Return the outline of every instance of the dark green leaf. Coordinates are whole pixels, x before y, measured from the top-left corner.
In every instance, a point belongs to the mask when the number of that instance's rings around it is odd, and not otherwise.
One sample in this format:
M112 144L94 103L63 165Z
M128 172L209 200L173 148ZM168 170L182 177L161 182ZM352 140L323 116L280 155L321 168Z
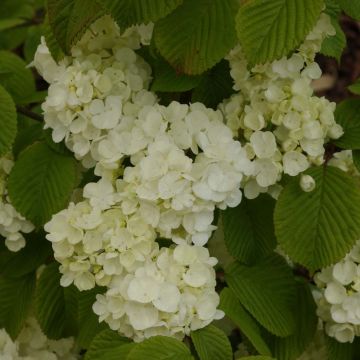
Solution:
M78 345L83 348L89 348L90 345L93 339L98 333L107 328L107 326L105 322L99 323L99 317L93 312L92 307L96 300L96 295L103 292L102 288L96 287L88 291L81 291L78 296L78 310L79 328L79 332L76 340Z
M24 98L35 92L35 84L33 76L30 69L26 68L27 64L19 57L11 52L5 51L0 51L0 69L3 71L7 71L11 73L11 76L7 77L6 79L2 79L2 84L6 90L10 93L14 100L18 104L22 104Z
M318 324L318 318L316 314L316 305L308 285L304 283L297 283L297 295L293 305L293 311L296 317L296 325L294 334L290 335L289 337L281 338L272 336L271 341L271 346L274 354L277 360L295 360L304 352L309 344L313 340Z
M184 0L183 4L166 17L160 20L155 24L154 33L155 44L163 57L179 72L194 75L199 74L210 68L220 61L236 43L236 38L234 17L238 7L238 0L198 0L195 2L192 0Z
M216 109L219 103L230 96L234 91L232 87L233 85L233 81L230 75L230 70L228 61L222 60L211 69L202 76L199 85L193 90L192 97L192 102L202 102L206 106L211 108Z
M353 352L354 349L353 344L349 343L340 343L333 338L326 336L325 335L325 340L327 351L328 356L328 360L352 360L354 355Z
M340 147L346 149L360 149L360 99L349 99L340 103L337 107L335 112L335 116L336 122L342 126L344 131L344 135L339 139L335 141L335 144Z
M257 351L259 354L271 356L271 352L268 346L261 336L260 328L253 318L247 313L233 293L229 288L225 288L221 293L220 298L220 304L219 308L223 310L228 317L238 326L240 330L248 339Z
M14 340L18 335L26 319L32 303L32 299L35 288L35 283L36 279L35 272L22 277L16 278L8 278L1 276L0 279L0 328L4 328Z
M21 153L10 174L8 184L8 190L13 206L24 216L33 222L36 226L40 226L48 221L52 215L66 207L77 180L76 163L73 158L59 154L50 149L46 144L40 142L30 146Z
M47 0L48 20L53 33L60 46L65 53L69 53L71 48L81 37L92 23L98 18L104 14L104 12L101 6L93 0Z
M58 264L52 263L43 270L39 279L36 294L36 315L41 328L47 337L51 339L57 339L74 335L77 333L77 297L78 291L73 285L65 288L60 286L60 280L61 276L58 269Z
M26 239L26 246L18 252L5 251L0 254L4 259L1 264L0 272L3 276L10 277L20 277L37 270L36 269L41 265L45 263L48 258L52 256L51 243L45 239L45 235L43 232L33 233L25 235Z
M200 360L233 360L231 345L225 333L221 330L215 326L211 325L204 328L191 332L191 338L194 344L196 350L199 356Z
M153 75L154 79L151 86L151 90L157 92L181 92L188 91L199 85L201 80L201 76L192 76L181 74L177 74L175 70L164 60L160 58L155 62L154 71Z
M154 22L164 17L170 13L181 4L183 0L111 0L97 0L100 4L106 8L122 29L124 29L135 24Z
M257 321L272 333L278 336L287 336L291 334L295 331L295 315L293 311L292 305L296 295L296 285L290 269L283 258L275 254L269 257L253 266L248 266L237 263L232 264L226 271L226 279L230 288L243 305Z
M0 130L0 156L6 154L10 149L15 139L17 131L17 117L15 105L11 97L5 89L0 85Z
M265 257L275 248L276 244L273 221L273 213L275 205L275 200L268 195L262 195L253 200L243 199L240 205L235 208L229 208L223 213L224 235L225 242L229 251L238 261L251 264Z
M360 237L360 190L356 180L337 168L331 167L318 167L309 169L306 173L314 178L317 187L311 192L304 192L300 187L298 177L292 179L284 188L276 204L274 218L276 236L281 248L293 261L298 262L312 270L328 266L342 259Z
M90 347L85 356L85 360L110 360L125 359L125 357L121 357L121 352L124 350L129 352L129 345L132 346L129 339L120 336L117 332L108 329L102 331L94 337Z
M161 336L155 336L144 341L135 346L126 359L127 360L147 360L151 359L162 360L194 360L188 348L181 342L173 338Z

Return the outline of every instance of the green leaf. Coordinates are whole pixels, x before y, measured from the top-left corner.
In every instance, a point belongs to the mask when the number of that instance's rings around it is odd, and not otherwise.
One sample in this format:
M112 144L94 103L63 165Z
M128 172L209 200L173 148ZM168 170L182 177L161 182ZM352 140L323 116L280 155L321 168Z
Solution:
M107 0L97 0L112 16L119 25L122 30L132 25L144 23L155 22L169 14L179 6L184 0Z
M337 19L331 19L332 24L334 27L336 31L336 35L329 37L328 37L323 41L321 49L321 53L327 56L335 58L339 63L344 49L346 46L346 37Z
M96 300L96 294L102 293L104 289L96 287L88 291L81 291L78 296L78 313L79 331L78 335L76 339L78 345L82 348L88 349L94 337L103 330L107 328L106 322L99 323L99 317L93 312L92 307L93 304Z
M28 19L32 18L34 13L33 4L33 0L1 0L1 3L2 9L7 10L0 13L0 19L13 18L17 18Z
M226 271L226 278L228 285L242 304L260 324L272 333L278 336L287 336L293 333L295 329L295 317L292 306L296 293L295 281L292 275L291 269L287 265L284 259L275 254L274 255L252 266L248 266L237 263L232 264Z
M55 61L58 61L62 59L65 55L60 46L52 31L52 29L49 23L49 20L46 18L43 25L44 27L44 34L46 42L46 44L49 49L51 54Z
M360 20L360 3L359 1L351 0L337 0L340 6L345 13L353 18L357 20Z
M8 18L6 19L0 19L0 31L6 30L19 25L23 24L25 21L24 19L16 18Z
M338 105L335 112L335 116L336 122L342 126L344 131L344 135L339 139L335 141L336 145L342 148L349 149L360 149L360 99L347 99Z
M128 351L129 353L129 344L131 347L135 344L131 344L129 339L121 336L116 332L110 329L106 329L96 335L91 344L90 347L86 353L84 360L112 360L125 359L125 357L121 357L121 352Z
M353 94L360 95L360 80L358 79L355 83L350 85L349 87L348 85L348 88Z
M155 336L144 341L140 343L131 351L126 360L147 360L151 359L162 360L194 360L188 348L181 342L173 338L161 336Z
M357 170L360 172L360 150L353 150L352 153L353 162Z
M10 277L20 277L37 270L40 265L44 264L49 257L52 256L52 252L51 243L45 239L45 234L42 232L36 233L26 234L26 246L18 252L13 252L6 250L0 254L4 259L1 264L0 272L3 276Z
M0 130L0 157L9 151L15 139L17 131L17 117L15 105L11 97L5 89L0 85Z
M318 320L316 313L316 305L309 287L306 283L297 283L297 295L293 305L293 311L296 316L296 321L295 332L288 337L282 338L272 336L271 341L271 346L274 354L277 360L295 360L304 352L309 344L313 339L317 328Z
M25 128L19 129L13 147L13 155L17 158L21 151L22 151L30 145L34 143L34 142L42 139L43 137L43 124L39 122Z
M233 87L233 81L230 74L229 62L222 60L203 75L199 84L192 92L192 102L201 102L206 106L215 109L217 109L218 104L226 98L230 97L234 92Z
M153 75L154 79L151 85L151 90L157 92L181 92L188 91L198 86L201 80L201 76L192 76L181 74L177 74L174 68L171 67L166 61L162 59L158 59L155 63Z
M23 103L23 98L28 96L36 91L34 79L30 69L26 68L27 64L18 56L8 51L0 51L0 69L3 71L7 71L11 73L11 76L2 79L2 84L6 90L10 93L16 103L21 104Z
M314 270L328 266L342 259L360 237L360 189L356 180L337 168L331 167L317 167L309 169L306 173L314 178L317 187L311 192L304 192L300 187L298 177L292 179L282 191L276 204L274 218L276 235L281 249L294 261Z
M29 312L32 302L32 298L35 288L36 277L34 272L25 276L17 278L8 278L1 276L0 279L0 328L4 328L14 340L16 338L21 330Z
M69 53L71 48L82 36L90 25L97 19L104 14L104 12L101 6L93 0L47 0L47 11L49 24L56 39L64 52Z
M325 342L328 356L328 360L352 360L354 355L353 352L354 351L353 344L349 343L340 343L333 338L326 336L325 337Z
M60 286L60 281L61 275L59 272L57 263L52 263L43 270L39 279L36 291L35 307L37 319L41 328L47 337L51 339L61 339L59 338L75 335L77 331L77 297L78 291L73 285L65 288Z
M273 213L275 205L275 200L268 195L263 195L253 200L243 199L240 205L235 208L229 208L223 213L224 235L224 240L229 251L238 261L251 264L263 258L273 251L276 245L276 241L273 222Z
M199 356L200 360L233 360L232 352L232 348L230 343L225 333L221 330L215 326L210 325L202 329L191 332L191 338L194 344L196 350Z
M24 216L33 222L36 226L40 226L48 221L52 215L65 208L67 204L77 180L76 163L74 159L55 152L49 148L46 144L40 142L32 145L21 153L10 174L8 182L8 190L13 206Z
M268 356L245 356L247 357L242 357L241 360L277 360Z
M41 23L41 25L35 26L30 27L28 31L28 35L24 44L24 54L26 61L30 63L33 59L37 48L40 43L41 36L44 35L44 27Z
M220 303L219 308L225 312L226 316L230 318L239 328L241 332L245 335L260 355L267 355L272 356L271 352L268 346L261 336L261 332L259 326L251 316L247 313L233 293L229 288L224 288L220 295Z
M254 0L245 2L241 7L236 19L236 24L238 37L248 60L251 65L268 62L283 57L299 46L315 25L318 19L324 4L323 0Z
M198 0L195 2L192 0L184 0L183 4L179 6L176 10L155 24L154 33L155 44L163 57L180 73L192 74L193 75L199 74L212 67L221 60L236 43L236 38L234 16L238 8L238 4L237 0Z

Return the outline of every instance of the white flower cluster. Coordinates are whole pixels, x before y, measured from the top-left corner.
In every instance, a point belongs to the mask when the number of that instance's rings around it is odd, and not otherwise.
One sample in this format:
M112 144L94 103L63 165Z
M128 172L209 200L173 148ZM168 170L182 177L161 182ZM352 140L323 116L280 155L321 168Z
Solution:
M28 233L34 230L34 226L16 211L14 207L11 205L10 200L7 194L6 185L8 176L14 163L10 156L0 157L0 236L5 237L5 244L8 249L15 252L18 251L24 247L26 243L23 233Z
M48 240L52 241L55 257L61 264L61 285L67 286L73 283L81 290L90 289L96 285L107 286L106 294L98 296L94 311L113 328L137 341L159 334L181 338L191 330L201 328L224 314L217 309L220 300L215 290L215 273L213 267L217 262L204 246L215 228L212 224L215 209L237 206L241 200L240 185L243 177L253 174L253 165L241 143L234 140L232 132L224 123L221 112L210 109L199 103L188 105L173 102L168 106L159 105L154 94L143 89L150 78L150 73L141 70L145 66L130 48L126 46L115 25L109 25L109 18L99 22L72 51L73 55L55 68L51 74L60 73L50 80L49 96L43 106L47 125L53 128L53 135L55 142L64 139L69 148L88 165L96 164L95 173L102 178L96 183L86 184L83 194L84 200L70 206L54 216L45 226ZM39 47L35 60L36 67L46 76L47 62L54 65L48 50L44 44ZM89 97L72 106L71 100L87 94L81 82L89 79L89 72L93 75ZM169 248L159 248L156 238L170 238L174 244ZM97 76L105 76L110 82L99 82L110 87L104 92L96 86ZM135 72L140 83L139 74L143 74L141 86L133 88L132 83ZM87 69L99 56L101 61L97 71ZM95 136L87 137L86 132L89 127ZM82 147L81 137L86 139L86 146ZM120 106L115 115L113 106Z
M75 348L73 338L69 338L57 340L49 340L42 332L35 318L30 317L26 322L24 327L16 340L14 342L7 333L5 329L0 329L0 358L3 360L74 360L79 359L78 353Z
M146 91L151 79L151 70L149 66L134 50L138 49L142 43L149 43L152 31L152 25L142 25L131 28L121 34L115 22L106 15L94 23L72 50L72 54L64 59L58 64L54 61L43 39L36 52L33 64L49 84L48 95L42 106L46 128L51 128L53 140L58 143L64 139L68 148L73 151L77 158L83 160L83 164L88 167L94 166L94 162L91 155L93 141L101 139L108 130L115 127L124 120L133 121L139 110L145 103L154 102L154 95Z
M355 336L360 336L360 239L355 246L345 258L341 261L332 266L323 269L315 275L314 280L320 291L315 293L315 297L318 307L318 315L325 324L325 330L328 335L335 338L338 342L353 342Z
M313 79L318 79L321 75L321 70L314 60L315 54L320 50L322 42L326 36L336 34L327 15L322 14L316 26L308 35L304 42L293 55L262 65L257 65L249 70L245 56L240 46L232 50L228 57L231 69L231 74L235 82L234 89L239 91L221 104L220 108L224 114L227 124L242 141L246 142L245 146L249 159L254 160L254 173L243 181L245 197L254 198L260 193L271 191L273 186L280 180L283 174L295 176L304 171L312 164L319 165L323 163L324 143L329 139L339 138L343 133L341 126L335 123L334 117L335 103L331 103L327 99L314 96L311 84ZM304 179L304 189L311 189L310 179Z
M190 331L204 327L212 321L223 317L223 312L217 309L219 302L219 297L215 290L215 273L213 267L218 261L214 258L210 257L207 249L203 247L184 244L171 248L155 248L149 258L134 271L113 278L105 295L97 295L97 300L93 308L95 312L100 317L100 321L105 320L113 330L117 330L136 341L140 341L144 339L155 335L172 336L182 339L185 334L189 335Z

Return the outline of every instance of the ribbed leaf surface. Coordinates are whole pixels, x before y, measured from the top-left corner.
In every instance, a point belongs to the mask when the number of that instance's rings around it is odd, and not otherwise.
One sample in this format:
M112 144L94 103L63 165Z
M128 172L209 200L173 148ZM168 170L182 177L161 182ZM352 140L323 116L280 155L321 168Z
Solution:
M260 328L253 318L247 313L233 293L229 288L225 288L221 293L220 298L220 304L219 308L223 310L228 317L238 326L240 330L247 338L255 348L259 354L264 355L271 355L271 352L268 346L261 336Z
M29 147L21 153L9 177L8 186L9 194L13 205L21 214L38 226L42 225L50 219L52 215L66 207L76 182L76 163L73 158L56 153L45 144L40 142Z
M8 72L10 76L7 76L1 79L1 83L4 87L11 95L16 103L20 104L24 102L23 100L31 94L35 93L35 83L34 78L30 69L25 67L28 65L18 56L8 51L0 51L0 70L3 72Z
M154 35L156 45L162 56L180 73L195 74L199 74L210 68L220 61L235 44L236 40L235 24L234 17L238 7L238 2L235 0L184 0L183 4L179 6L176 10L166 17L160 20L155 24Z
M36 291L36 315L41 328L47 337L51 339L57 339L70 336L75 335L77 330L77 297L78 291L73 285L66 288L60 286L60 275L57 263L53 263L44 269L39 279Z
M341 138L335 141L336 145L345 149L360 149L360 99L349 99L340 103L337 107L335 112L335 116L336 122L340 124L343 128L344 134Z
M9 335L14 339L18 336L27 317L32 303L32 298L35 288L35 283L36 279L35 272L22 277L16 278L0 277L0 328L5 328Z
M339 169L332 167L319 167L310 169L306 173L314 178L317 187L311 192L305 192L300 188L298 177L291 180L281 193L276 205L274 217L276 234L280 246L291 259L313 270L330 265L342 259L360 237L360 189L357 181Z
M197 330L191 333L191 337L200 360L232 360L232 350L231 345L225 333L220 329L212 325L210 325L202 329Z
M243 305L257 321L272 333L279 336L287 336L293 333L295 329L295 315L293 312L292 304L296 295L295 281L292 274L291 270L287 265L284 259L277 255L274 255L252 266L248 266L237 263L232 264L226 271L226 279L230 288Z
M85 360L111 360L122 359L121 355L124 355L124 352L129 353L129 345L133 346L128 338L122 337L116 332L109 329L106 329L101 332L95 336L85 356Z
M248 60L252 64L263 63L274 60L286 55L298 46L304 39L314 26L324 5L323 0L252 0L244 2L241 7L236 19L237 33Z
M11 97L7 91L0 85L0 147L0 156L4 155L9 151L11 146L14 142L16 136L17 130L17 117L15 105Z
M173 338L161 336L155 336L144 341L135 346L126 359L127 360L147 360L151 359L162 360L194 360L188 348L181 342Z
M253 263L267 255L275 248L276 244L273 221L273 213L275 204L275 200L267 195L263 195L253 200L244 199L238 207L228 209L223 213L224 235L225 242L230 254L240 261L249 264Z
M123 30L131 25L152 22L154 22L172 12L175 8L181 4L183 0L108 0L96 0L107 9L122 29Z
M65 53L69 53L71 46L75 44L81 37L90 25L98 18L104 14L104 12L101 6L93 0L47 0L48 20L55 37L62 49Z

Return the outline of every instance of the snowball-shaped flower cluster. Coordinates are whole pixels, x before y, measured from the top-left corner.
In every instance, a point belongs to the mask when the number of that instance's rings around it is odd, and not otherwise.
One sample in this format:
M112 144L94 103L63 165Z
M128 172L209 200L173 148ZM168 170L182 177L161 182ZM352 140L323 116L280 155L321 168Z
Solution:
M150 258L134 271L128 273L124 276L114 277L105 295L97 295L97 300L93 307L95 313L99 315L101 321L106 321L112 329L117 330L129 337L133 337L135 341L140 341L146 338L156 335L173 336L182 339L184 334L189 335L190 331L204 327L214 320L223 317L223 312L217 309L219 302L219 297L215 290L215 275L213 267L218 261L214 258L210 257L207 249L203 247L184 244L169 248L156 249Z
M109 17L105 16L94 23L77 44L71 49L71 56L66 57L58 64L53 60L43 38L36 52L33 64L49 84L48 95L42 106L44 112L45 128L52 128L52 137L55 142L59 142L65 139L65 143L78 159L82 159L84 164L89 167L95 165L90 153L93 140L101 139L108 129L113 128L125 118L129 120L134 118L144 102L155 97L146 91L151 78L151 70L149 66L134 50L138 49L141 43L149 43L153 25L133 27L121 34L115 22Z
M16 211L12 205L8 196L6 186L8 176L14 163L10 156L0 157L0 236L4 237L6 247L11 251L18 251L24 247L26 243L23 233L28 233L34 230L34 226Z
M319 165L323 163L324 143L329 139L339 138L343 132L341 126L335 123L334 117L335 103L331 103L327 99L314 96L311 84L313 79L318 79L321 75L321 69L314 60L315 54L320 50L321 44L326 36L336 34L327 15L322 14L317 24L297 51L292 55L273 62L255 66L249 70L243 51L239 45L231 51L228 57L234 82L234 89L239 91L219 106L226 119L226 123L240 140L246 143L246 148L249 159L254 160L254 173L243 181L245 197L254 198L261 192L271 191L271 187L281 180L282 174L295 176L304 171L312 164Z
M353 342L355 336L360 336L360 240L344 259L332 266L323 269L315 275L314 280L320 291L315 293L315 297L318 308L318 316L324 321L326 333L340 342Z
M75 360L79 358L78 353L75 347L73 338L69 338L57 340L49 340L42 332L35 318L30 317L26 322L22 330L17 339L14 342L7 333L5 329L0 329L0 358L3 360Z

